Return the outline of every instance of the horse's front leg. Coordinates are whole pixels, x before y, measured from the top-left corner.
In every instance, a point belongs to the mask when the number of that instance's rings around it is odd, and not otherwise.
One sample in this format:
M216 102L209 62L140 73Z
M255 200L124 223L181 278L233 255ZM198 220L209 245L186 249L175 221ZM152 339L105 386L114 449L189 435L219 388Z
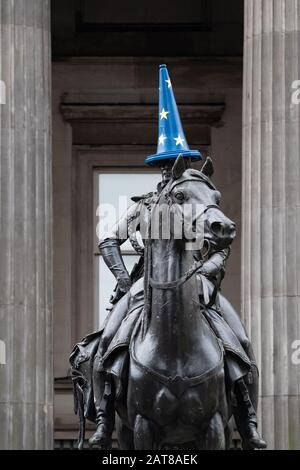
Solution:
M226 437L225 432L224 425L223 421L219 412L217 412L213 417L210 422L207 430L205 434L200 436L197 440L197 448L200 450L226 450Z
M134 428L134 446L135 450L153 450L154 446L154 434L153 427L149 420L138 414L135 419Z

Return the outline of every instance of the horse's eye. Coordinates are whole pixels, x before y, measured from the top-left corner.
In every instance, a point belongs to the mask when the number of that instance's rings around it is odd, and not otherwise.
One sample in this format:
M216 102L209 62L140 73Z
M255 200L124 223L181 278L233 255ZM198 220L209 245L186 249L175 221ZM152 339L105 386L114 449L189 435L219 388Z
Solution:
M221 201L221 193L218 191L217 190L215 194L216 204L219 205Z
M185 198L184 193L180 191L179 191L175 193L175 198L179 201L183 201Z

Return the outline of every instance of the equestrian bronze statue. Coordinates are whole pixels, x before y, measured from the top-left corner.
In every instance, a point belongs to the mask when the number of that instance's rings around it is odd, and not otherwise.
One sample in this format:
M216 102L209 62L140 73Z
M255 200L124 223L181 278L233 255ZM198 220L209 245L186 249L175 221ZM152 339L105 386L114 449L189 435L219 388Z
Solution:
M207 158L201 170L192 169L192 160L202 159L200 153L189 149L184 136L169 76L165 66L160 67L160 120L158 153L147 158L146 163L161 167L162 180L154 192L133 198L134 202L125 215L99 242L99 248L105 262L117 280L117 288L111 301L112 307L102 328L88 336L75 346L70 358L75 401L75 411L80 417L79 449L83 447L86 418L96 423L96 430L90 441L90 445L110 449L112 432L116 426L118 444L121 449L149 450L196 449L230 449L232 416L241 436L243 449L261 449L267 447L257 430L258 371L249 340L238 315L220 291L226 264L236 232L235 224L220 210L221 195L212 182L213 166L211 159ZM119 247L128 239L141 258L130 274L126 270ZM138 242L138 231L142 235L143 243Z

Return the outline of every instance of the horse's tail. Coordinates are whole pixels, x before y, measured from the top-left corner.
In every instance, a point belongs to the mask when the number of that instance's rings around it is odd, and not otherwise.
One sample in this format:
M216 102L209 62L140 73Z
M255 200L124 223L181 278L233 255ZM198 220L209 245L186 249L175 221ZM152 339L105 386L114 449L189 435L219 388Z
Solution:
M78 449L82 451L85 437L85 422L86 422L85 418L84 409L84 393L82 388L80 384L83 378L81 375L74 374L74 370L72 379L73 383L74 403L74 410L75 414L79 416L79 428L78 445Z

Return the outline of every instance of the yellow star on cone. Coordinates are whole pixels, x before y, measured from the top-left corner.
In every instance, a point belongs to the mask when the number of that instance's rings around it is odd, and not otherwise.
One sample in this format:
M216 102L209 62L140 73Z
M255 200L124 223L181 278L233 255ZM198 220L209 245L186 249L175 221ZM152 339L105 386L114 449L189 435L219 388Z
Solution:
M174 138L175 142L176 140L176 146L180 145L182 146L184 142L184 140L179 134L178 137Z
M162 134L162 135L159 136L159 143L160 145L164 145L164 141L168 138L166 136Z
M161 119L166 119L167 121L168 117L169 112L165 111L165 109L163 108L160 114L160 119L163 120Z

